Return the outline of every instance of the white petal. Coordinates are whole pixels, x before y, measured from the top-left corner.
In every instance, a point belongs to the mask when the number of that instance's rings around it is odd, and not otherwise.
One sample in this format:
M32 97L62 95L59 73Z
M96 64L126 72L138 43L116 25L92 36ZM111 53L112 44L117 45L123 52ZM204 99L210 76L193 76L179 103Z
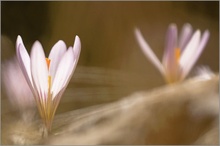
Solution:
M192 26L191 25L187 23L187 24L184 25L181 32L179 40L179 44L178 47L183 50L186 46L192 35Z
M59 63L62 57L66 51L66 44L62 41L61 40L59 41L53 46L51 50L48 58L52 61L50 63L49 74L50 74L52 78L52 82L53 82L56 71Z
M65 89L70 80L74 72L78 62L81 50L81 42L79 37L77 36L76 35L74 44L73 49L74 61L73 65L73 69L70 71L69 71L66 79L63 85L63 87L60 87L63 89L64 87ZM71 48L70 46L69 50Z
M76 55L77 53L77 57L80 53L81 47L81 42L79 37L77 36L76 35L73 47L74 54Z
M26 49L23 44L23 42L20 36L18 36L16 43L17 58L22 71L32 91L33 89L33 84L31 74L30 59L29 54L28 54Z
M208 32L210 31L205 31L201 39L201 40L195 49L195 51L192 51L193 53L191 58L185 66L183 70L184 71L182 77L183 78L185 78L192 68L198 59L205 47L209 38L210 33Z
M65 84L68 77L69 79L69 76L72 72L74 67L74 56L72 47L71 46L63 56L61 60L57 69L57 70L51 90L52 94L52 101L59 91L65 86Z
M73 66L73 70L69 72L68 76L64 84L67 85L69 82L72 76L72 75L74 72L78 62L81 50L81 42L79 37L77 36L76 35L73 48L74 60Z
M48 92L48 71L46 62L45 57L45 56L42 45L41 46L40 42L36 41L33 46L31 52L31 68L33 81L35 86L36 86L38 93L42 100L43 97L44 99L45 100L46 97Z
M24 45L22 39L20 35L17 36L16 44L16 48L18 48L19 44L20 44Z
M163 76L164 74L164 68L161 63L153 52L152 50L144 39L139 29L136 28L135 31L135 35L140 47L144 53L147 58L152 62L150 63L153 63L161 73Z
M185 77L188 73L190 68L189 64L191 64L191 62L194 62L196 58L195 59L195 55L197 51L200 39L200 36L201 34L199 30L197 30L194 34L189 42L186 47L181 56L180 61L180 65L182 69L182 78L186 78Z
M76 35L73 48L74 58L74 69L75 71L76 64L78 63L79 55L80 57L81 47L81 42L79 37L77 36Z

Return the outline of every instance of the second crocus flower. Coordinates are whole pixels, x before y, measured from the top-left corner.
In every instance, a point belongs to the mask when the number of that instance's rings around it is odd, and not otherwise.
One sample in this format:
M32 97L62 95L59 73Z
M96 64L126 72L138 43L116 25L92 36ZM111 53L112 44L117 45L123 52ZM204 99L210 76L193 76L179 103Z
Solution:
M140 47L146 56L157 68L164 77L167 82L170 83L181 81L186 77L198 59L206 45L209 37L209 31L207 30L201 35L201 34L200 30L196 30L193 34L192 26L188 23L183 26L183 28L178 38L178 35L177 28L175 24L170 24L167 32L165 48L164 55L161 63L152 50L148 44L144 39L139 29L135 28L135 35Z

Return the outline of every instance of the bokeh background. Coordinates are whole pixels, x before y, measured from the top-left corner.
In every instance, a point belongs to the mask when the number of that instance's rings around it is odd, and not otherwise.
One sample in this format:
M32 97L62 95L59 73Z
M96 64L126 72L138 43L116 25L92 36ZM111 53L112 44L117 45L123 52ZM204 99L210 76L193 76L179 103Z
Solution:
M207 1L199 2L179 2L175 1L167 2L150 2L146 1L138 2L118 2L114 1L102 2L79 2L74 1L62 2L46 2L1 2L1 14L2 18L1 29L1 59L3 63L11 59L15 54L15 43L17 35L21 35L28 51L30 51L31 47L35 40L39 40L42 44L47 56L51 48L59 39L64 40L68 46L73 45L75 34L80 37L82 45L82 49L79 61L76 70L58 109L58 113L84 107L116 100L137 91L148 90L164 85L165 83L162 77L155 67L148 61L140 49L134 37L134 28L138 27L158 57L162 59L167 28L170 23L176 23L179 29L186 23L190 23L194 29L200 29L203 33L207 28L211 34L207 45L196 66L205 65L215 72L219 72L219 2L215 1L211 2Z

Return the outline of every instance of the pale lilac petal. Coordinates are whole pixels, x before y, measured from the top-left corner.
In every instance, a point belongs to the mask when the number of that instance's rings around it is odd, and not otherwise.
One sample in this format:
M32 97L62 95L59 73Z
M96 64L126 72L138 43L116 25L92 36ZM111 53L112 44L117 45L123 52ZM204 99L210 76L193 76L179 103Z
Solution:
M207 31L205 31L202 37L200 42L197 42L199 40L194 40L195 42L194 42L196 47L194 49L193 47L191 48L192 50L191 52L187 52L192 54L182 54L185 55L189 55L187 56L186 57L185 62L186 63L182 62L183 67L183 71L182 78L185 78L192 68L198 59L205 47L209 38L210 33L209 33L208 29ZM198 36L194 36L197 37L194 39L199 39L200 37L200 33L199 31ZM188 60L188 61L186 60L187 58ZM198 43L197 45L195 44Z
M135 31L135 35L140 47L145 55L151 62L153 64L154 64L161 73L163 76L164 74L164 68L163 66L156 56L153 52L152 50L144 39L139 29L136 28Z
M73 73L75 69L78 62L79 56L80 56L81 48L81 42L79 37L77 36L76 35L73 48L74 58L74 66Z
M36 86L39 96L45 100L45 95L47 95L48 91L48 71L46 62L45 57L45 56L42 45L41 46L40 42L36 41L33 46L31 52L31 68L33 81L35 86Z
M70 47L63 56L58 66L56 74L54 80L51 90L52 96L52 101L59 91L63 88L61 87L64 87L67 79L72 72L74 67L74 56L72 47Z
M73 47L73 53L74 51L75 60L77 57L77 61L78 60L81 49L81 42L79 37L77 36L76 35Z
M62 89L65 89L69 82L74 72L77 65L81 50L81 42L79 37L77 36L76 35L74 44L73 48L74 60L73 67L72 71L69 71L69 74L68 74L66 79L63 85ZM71 48L70 46L69 50Z
M76 35L73 48L74 60L72 72L71 70L67 76L66 81L65 80L64 85L67 85L69 82L72 76L72 75L74 72L77 65L81 50L81 42L79 37L77 36Z
M18 47L20 44L24 45L22 39L20 35L17 36L16 45L16 49L18 49Z
M52 61L50 63L49 74L50 74L52 78L52 82L53 82L55 74L56 73L57 67L62 57L66 51L66 44L62 41L61 40L59 41L53 46L51 50L48 58Z
M176 72L176 67L177 69L176 65L177 61L176 63L175 52L175 50L177 46L177 28L175 24L171 24L168 29L166 39L166 45L164 54L163 59L163 64L168 74Z
M23 42L20 36L18 36L16 43L16 52L19 64L24 75L32 91L33 89L33 84L31 74L30 59L29 55L25 47L24 48Z
M64 84L65 85L67 85L69 82L72 76L72 75L74 72L77 65L81 50L81 42L79 37L77 36L76 35L75 40L73 48L74 60L73 66L73 70L70 72L69 73L67 76L68 76Z
M187 23L187 25L186 23L183 27L180 35L178 47L181 49L181 53L183 51L190 39L192 35L192 26L191 25Z
M57 72L55 76L55 81L53 83L51 91L53 95L52 94L53 98L51 99L54 99L60 91L60 90L64 90L69 82L76 67L79 57L81 49L81 44L80 40L78 36L76 36L75 39L73 48L71 47L69 47L68 51L65 53L61 61L57 70ZM64 68L65 66L65 70Z
M192 61L193 61L194 57L195 54L200 41L200 37L201 35L200 30L197 30L194 34L191 39L187 45L185 49L181 55L180 61L179 62L182 73L181 78L184 79L186 75L187 75L189 70L186 68L188 68L188 64Z

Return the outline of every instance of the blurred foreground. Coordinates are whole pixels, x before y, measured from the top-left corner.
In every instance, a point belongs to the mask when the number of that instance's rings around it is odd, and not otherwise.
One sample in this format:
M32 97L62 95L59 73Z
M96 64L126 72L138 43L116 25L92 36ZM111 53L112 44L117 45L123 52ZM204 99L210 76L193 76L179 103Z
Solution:
M69 96L72 92L67 91L66 96L61 100L60 109L68 103L73 105L77 103L77 99L81 99L81 104L83 97L90 93L90 101L94 100L103 104L88 107L88 102L85 108L75 109L67 111L59 111L60 113L56 115L52 128L52 133L46 138L42 138L42 129L41 121L36 116L28 122L21 119L16 111L6 110L8 108L3 108L2 123L2 144L55 144L64 145L87 144L200 144L218 144L219 132L218 133L219 125L219 100L218 98L219 76L213 75L204 77L196 77L179 84L169 85L146 91L137 92L113 102L104 104L99 97L103 96L100 93L110 92L109 88L99 90L99 95L95 93L95 89L89 92L89 89L83 88L74 91L75 99ZM100 79L99 82L104 81L104 71L98 75ZM112 95L123 94L112 89ZM86 73L86 69L81 68L80 76ZM34 110L30 110L30 117L33 117ZM80 78L76 71L76 80ZM3 100L2 104L6 104L7 100ZM106 94L109 98L111 94ZM102 88L97 87L97 90ZM89 74L92 75L90 70ZM117 83L116 81L111 83Z

